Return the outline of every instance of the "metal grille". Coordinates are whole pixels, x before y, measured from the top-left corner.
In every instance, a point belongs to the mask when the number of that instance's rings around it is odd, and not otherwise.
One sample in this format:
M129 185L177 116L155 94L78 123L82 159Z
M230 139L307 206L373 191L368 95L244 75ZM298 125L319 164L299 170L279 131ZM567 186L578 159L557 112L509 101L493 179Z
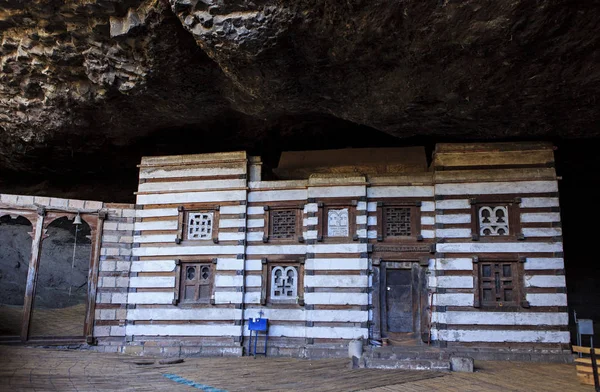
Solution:
M291 239L295 237L296 231L296 211L292 209L288 210L276 210L272 211L271 216L271 237L275 239Z
M400 237L411 236L412 232L411 227L411 209L404 207L387 207L385 210L385 233L386 237Z

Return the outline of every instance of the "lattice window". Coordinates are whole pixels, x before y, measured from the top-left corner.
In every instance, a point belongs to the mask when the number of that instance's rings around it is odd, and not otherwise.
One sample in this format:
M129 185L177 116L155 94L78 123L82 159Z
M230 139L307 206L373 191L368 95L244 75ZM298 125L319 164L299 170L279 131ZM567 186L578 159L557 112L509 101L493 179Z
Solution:
M385 224L384 231L386 237L408 237L412 235L411 208L407 207L386 207L384 210L384 218Z
M508 206L504 205L505 206L482 206L478 208L479 228L479 234L482 236L504 236L509 234L509 221Z
M212 238L213 230L214 217L213 212L188 212L187 229L187 240L207 240Z
M180 297L182 302L209 302L212 294L213 267L211 264L186 263L182 265L181 271L180 284L181 290Z
M497 262L493 263L480 263L479 268L479 284L481 303L484 305L514 304L518 302L518 271L516 262Z
M296 232L296 210L292 209L277 209L271 211L270 219L271 231L270 236L275 239L294 239Z
M349 212L347 207L343 209L328 209L327 234L328 237L348 237L349 233Z
M298 293L298 268L295 266L274 266L271 270L271 279L270 298L274 301L296 301Z

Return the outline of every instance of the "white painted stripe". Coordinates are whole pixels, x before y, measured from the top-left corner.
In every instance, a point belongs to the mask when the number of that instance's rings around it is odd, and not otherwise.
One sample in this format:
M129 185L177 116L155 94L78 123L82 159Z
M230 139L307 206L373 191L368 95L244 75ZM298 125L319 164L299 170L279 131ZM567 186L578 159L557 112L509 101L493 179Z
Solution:
M459 293L443 294L435 293L433 296L433 305L438 306L473 306L474 302L474 295L466 293Z
M220 209L220 214L239 214L246 213L246 206L244 205L239 205L235 206L221 206Z
M377 231L375 230L369 230L368 233L368 238L371 239L376 239L377 237Z
M215 287L238 287L242 286L243 282L243 276L217 275L215 278ZM246 287L260 287L262 282L262 277L260 276L251 275L246 277Z
M436 232L436 237L441 238L471 238L472 234L471 229L465 228L461 229L459 228L455 228L453 229L437 229Z
M143 204L141 205L152 204L194 203L211 202L240 201L246 199L246 190L231 190L229 191L218 191L196 192L173 193L142 195L137 195L137 204Z
M242 259L224 258L218 258L217 261L217 269L218 271L225 270L242 270L244 267L244 260Z
M521 222L560 222L560 213L521 213Z
M246 179L229 179L227 180L203 180L187 181L165 182L150 182L139 184L138 189L139 192L149 192L170 191L193 190L221 189L228 188L242 188L246 187Z
M134 230L137 231L165 230L178 230L178 220L173 220L171 221L161 221L139 222L134 222Z
M219 231L218 236L219 241L235 241L242 240L246 239L246 233L244 232L220 232Z
M236 336L240 335L240 327L228 324L224 325L187 325L179 324L171 325L148 324L144 325L126 325L126 335L149 336Z
M421 234L423 238L428 239L435 238L435 231L433 230L421 230Z
M473 276L430 276L428 280L429 284L429 287L450 288L473 288Z
M470 199L456 199L454 200L440 200L435 202L436 204L436 209L443 209L441 210L450 209L471 209Z
M366 270L368 267L368 259L364 258L360 259L348 258L325 258L323 259L306 259L305 264L305 268L311 270Z
M485 330L481 331L473 330L441 330L437 331L438 339L447 341L468 342L520 342L524 343L528 342L535 343L569 343L570 339L570 335L568 331L525 331L511 330L507 331L497 330Z
M267 202L274 201L297 200L307 200L307 189L299 189L297 190L285 190L263 191L253 191L249 192L248 197L248 202Z
M522 198L520 206L522 208L533 208L554 207L559 207L559 199L555 197L551 197L545 198L537 197L535 198Z
M127 319L132 321L143 320L232 320L241 319L242 311L237 309L225 308L206 308L198 309L177 307L175 308L157 308L127 309Z
M242 298L243 294L240 292L221 292L217 291L214 293L215 299L215 303L218 304L238 303L242 303Z
M204 167L180 169L158 168L142 168L140 171L140 179L163 178L197 177L216 176L233 175L246 174L246 168L242 165L238 166L230 167Z
M262 311L264 317L274 321L306 321L329 322L364 322L368 321L368 311L348 310L315 310L295 309L276 309L261 308L257 309L246 309L244 319L251 318L260 317L259 311Z
M446 224L460 224L471 223L471 214L447 214L442 215L437 215L436 218L436 222Z
M377 224L377 217L375 216L369 216L367 220L367 225L370 226L376 226Z
M249 293L245 293L244 298L245 303L250 304L260 304L261 300L261 293L259 292L247 292Z
M364 293L304 293L305 304L313 304L340 305L368 305L368 294Z
M367 224L367 216L365 215L360 216L360 215L356 217L356 224Z
M532 306L567 306L567 295L558 293L554 294L532 293L526 294L526 299L530 304Z
M257 228L264 227L265 223L265 220L263 219L248 219L247 222L247 227L250 228Z
M138 218L159 217L163 217L172 216L176 217L179 215L179 211L175 208L166 208L164 209L161 208L157 209L151 209L135 210L135 216Z
M368 283L368 276L344 275L309 275L304 277L304 285L307 287L327 287L331 288L342 287L367 287Z
M356 235L360 238L367 238L367 230L365 229L359 229L357 230L356 231Z
M357 204L356 210L360 211L364 211L367 210L367 202L363 201L359 201Z
M264 255L289 254L303 254L307 252L307 245L277 245L248 245L245 252L249 255L253 255L257 254Z
M534 270L555 269L564 269L564 262L563 258L527 258L523 268L526 270Z
M421 225L434 225L435 223L435 218L433 217L422 216L421 219Z
M292 337L315 338L346 339L357 339L362 338L366 339L368 336L368 329L364 328L338 327L313 327L293 326L273 325L269 327L269 336L274 337ZM244 333L246 335L250 335L246 325Z
M368 202L368 208L367 206L368 212L373 212L377 211L377 202Z
M423 212L431 212L435 211L435 202L429 201L424 201L423 203L422 201L421 210Z
M170 272L175 270L176 265L174 260L146 260L142 261L133 261L131 264L131 272Z
M438 195L473 195L496 194L532 193L554 192L558 192L557 181L514 181L512 182L490 182L472 183L438 184L435 185L435 193Z
M540 275L530 276L526 275L524 278L525 287L566 287L566 283L565 276Z
M318 203L307 203L304 208L304 212L308 213L313 212L318 212Z
M135 293L128 293L128 304L171 304L174 298L174 292L137 292Z
M325 244L307 245L307 249L306 249L308 253L360 253L367 252L367 244L356 244Z
M450 311L445 313L434 312L432 316L432 321L437 323L448 324L471 325L568 325L568 313L545 313L523 312L480 312Z
M133 288L175 288L175 277L129 277L129 286Z
M154 243L175 242L176 234L160 234L158 235L149 235L133 236L133 243Z
M441 258L436 260L432 258L429 262L429 268L436 270L473 270L472 258Z
M262 241L264 233L262 232L248 232L247 231L246 236L247 241Z
M264 208L264 206L251 206L253 207L248 207L247 212L248 215L263 215L265 211Z
M316 198L347 197L361 197L366 195L366 186L333 186L329 187L308 187L308 198Z
M244 227L246 223L246 219L219 219L219 228L233 228Z
M434 196L434 186L374 186L367 188L367 196L370 198L399 197L430 197Z
M261 260L246 260L246 271L262 271L263 267L262 262Z
M316 225L318 224L318 218L316 217L310 217L303 220L303 226L307 226Z
M306 240L317 239L318 237L318 231L316 230L308 230L310 231L305 231L303 235Z
M547 237L562 236L562 228L522 228L522 233L527 237Z
M244 253L244 247L233 245L229 246L213 245L209 245L205 246L185 246L163 247L150 247L132 248L132 256L146 256L189 255L201 255L226 254L224 255L240 254Z
M561 243L553 243L526 242L522 243L440 243L436 244L437 252L444 253L467 253L490 252L503 252L507 253L522 252L562 252L563 248Z

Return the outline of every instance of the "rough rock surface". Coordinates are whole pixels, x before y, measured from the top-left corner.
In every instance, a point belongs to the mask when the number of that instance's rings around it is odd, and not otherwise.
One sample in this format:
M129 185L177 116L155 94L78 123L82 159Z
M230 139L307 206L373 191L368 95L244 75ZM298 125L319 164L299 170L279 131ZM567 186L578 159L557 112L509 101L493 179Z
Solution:
M271 144L265 141L284 135L321 132L321 140L336 128L358 125L365 140L373 129L398 137L421 135L486 138L588 137L598 135L600 76L600 8L593 2L564 0L483 2L476 0L397 1L269 0L5 0L0 6L0 169L33 173L96 173L134 164L142 153L183 152L243 148L260 150Z

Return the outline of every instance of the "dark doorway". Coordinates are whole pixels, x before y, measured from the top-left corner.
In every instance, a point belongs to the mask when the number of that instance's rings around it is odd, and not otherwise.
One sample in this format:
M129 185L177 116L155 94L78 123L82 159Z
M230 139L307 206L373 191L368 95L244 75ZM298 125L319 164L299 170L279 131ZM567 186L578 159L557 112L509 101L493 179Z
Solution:
M410 333L414 332L414 314L413 287L412 270L406 269L387 269L386 274L386 296L387 326L388 332L403 333Z

